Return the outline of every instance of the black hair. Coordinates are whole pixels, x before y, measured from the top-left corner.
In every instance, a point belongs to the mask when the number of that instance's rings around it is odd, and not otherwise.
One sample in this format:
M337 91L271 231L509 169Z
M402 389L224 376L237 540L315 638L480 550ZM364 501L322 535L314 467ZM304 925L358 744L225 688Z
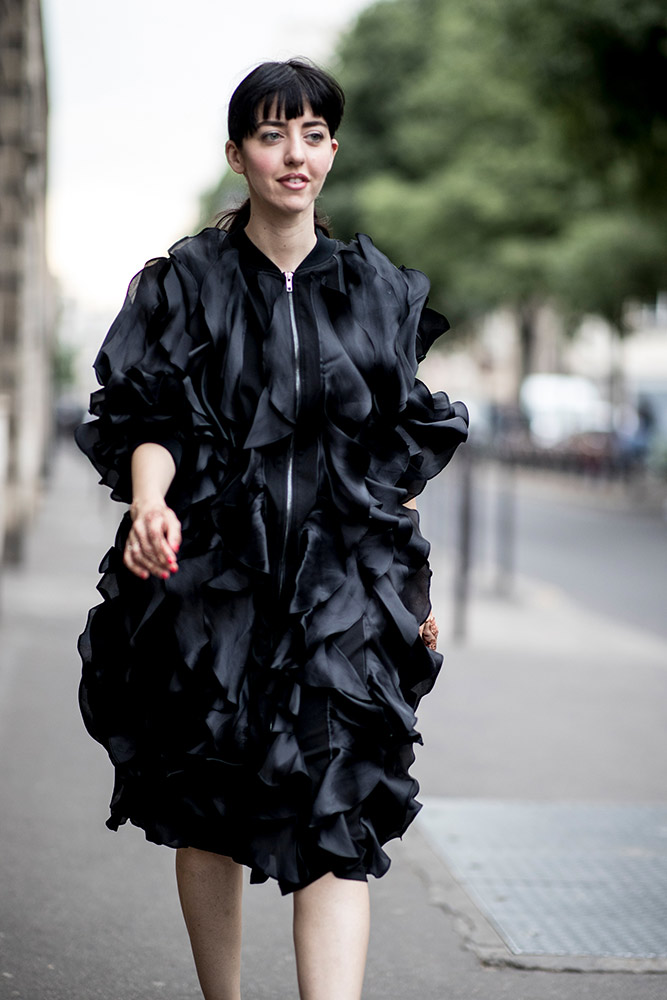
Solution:
M235 90L230 100L228 114L228 136L239 148L245 139L256 131L260 120L274 113L289 120L303 115L307 103L315 114L325 119L332 139L342 120L345 98L341 87L329 73L302 59L292 59L282 62L264 62L248 74ZM238 208L225 211L215 224L220 228L232 231L245 227L250 217L250 204L249 199ZM315 225L328 235L328 221L320 218L315 212Z
M239 147L244 139L254 133L258 126L258 113L264 118L268 118L274 108L279 117L283 115L289 120L304 115L304 105L309 104L314 114L324 118L333 138L341 122L345 99L341 88L331 75L318 67L301 59L291 59L284 62L268 62L261 64L247 76L235 90L230 101L228 113L228 137Z

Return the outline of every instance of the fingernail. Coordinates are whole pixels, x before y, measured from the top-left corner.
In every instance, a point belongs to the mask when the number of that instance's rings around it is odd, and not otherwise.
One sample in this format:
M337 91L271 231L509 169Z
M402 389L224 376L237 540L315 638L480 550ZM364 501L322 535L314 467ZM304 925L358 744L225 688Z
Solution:
M167 572L163 572L161 575L162 579L164 580L168 579L170 574Z

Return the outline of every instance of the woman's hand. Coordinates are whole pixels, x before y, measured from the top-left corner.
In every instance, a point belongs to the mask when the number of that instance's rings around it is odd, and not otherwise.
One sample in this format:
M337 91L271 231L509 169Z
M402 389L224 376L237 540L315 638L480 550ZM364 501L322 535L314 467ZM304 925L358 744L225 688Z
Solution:
M163 499L133 501L130 511L133 523L124 549L124 563L131 572L143 579L147 579L151 574L165 580L178 569L176 556L181 542L181 526L176 514L168 507Z
M423 624L419 627L419 633L423 641L428 648L435 651L437 647L437 639L439 632L434 616L430 615Z

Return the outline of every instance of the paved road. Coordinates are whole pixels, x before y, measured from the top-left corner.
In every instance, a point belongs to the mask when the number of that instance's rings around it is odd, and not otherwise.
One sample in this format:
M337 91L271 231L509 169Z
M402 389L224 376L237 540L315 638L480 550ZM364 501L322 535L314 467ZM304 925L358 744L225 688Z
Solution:
M555 586L584 607L667 638L667 517L633 498L633 491L593 482L583 483L523 472L515 480L516 522L515 568L518 575ZM475 468L473 496L474 563L480 576L487 579L498 552L498 496L503 483L496 468L488 465ZM452 547L457 525L456 513L459 466L456 460L451 470L430 486L423 503L427 530L434 543Z
M114 835L103 828L112 777L105 756L84 733L75 704L79 665L73 646L87 607L94 602L95 567L112 533L118 509L104 500L88 467L71 452L60 454L54 481L30 544L25 568L4 574L0 631L0 910L0 998L34 1000L194 1000L199 997L173 888L173 853L146 844L140 832L130 828ZM435 691L424 701L419 723L427 739L416 769L428 794L542 799L563 797L666 800L663 763L667 756L667 731L662 716L667 692L666 643L637 630L585 613L552 590L530 591L511 603L477 597L468 645L449 649L446 669ZM463 946L449 914L430 904L427 889L439 863L434 858L421 882L405 849L420 842L417 829L392 849L394 865L389 877L372 884L374 931L364 1000L563 1000L658 1000L665 995L665 979L648 975L579 975L486 968ZM296 995L290 940L289 905L271 886L248 891L244 1000L285 1000ZM439 582L435 599L444 606L448 596Z

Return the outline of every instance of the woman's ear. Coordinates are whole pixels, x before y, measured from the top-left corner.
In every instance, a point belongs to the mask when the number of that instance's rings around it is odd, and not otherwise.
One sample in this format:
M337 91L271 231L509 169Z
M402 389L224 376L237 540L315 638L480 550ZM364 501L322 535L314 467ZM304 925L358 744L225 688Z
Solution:
M225 147L226 158L232 170L238 174L245 174L245 169L244 160L241 151L232 140L228 140Z
M333 165L334 159L339 147L338 140L332 138L331 143L332 153L330 166L329 167L329 172Z

